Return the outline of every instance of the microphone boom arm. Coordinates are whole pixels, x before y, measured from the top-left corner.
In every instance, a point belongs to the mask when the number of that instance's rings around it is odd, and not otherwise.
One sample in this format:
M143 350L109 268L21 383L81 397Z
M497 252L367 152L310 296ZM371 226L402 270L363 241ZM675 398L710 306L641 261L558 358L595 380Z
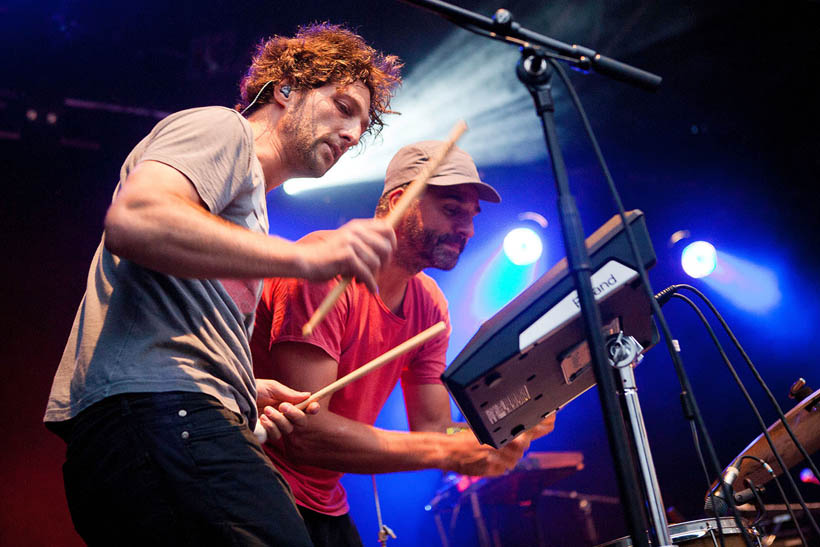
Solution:
M574 44L568 44L528 29L515 22L510 12L500 8L492 19L440 0L403 0L404 2L427 9L464 28L524 47L533 45L542 47L554 52L552 56L562 60L568 60L581 68L588 69L608 77L652 92L659 87L662 81L660 76L603 55L590 48Z

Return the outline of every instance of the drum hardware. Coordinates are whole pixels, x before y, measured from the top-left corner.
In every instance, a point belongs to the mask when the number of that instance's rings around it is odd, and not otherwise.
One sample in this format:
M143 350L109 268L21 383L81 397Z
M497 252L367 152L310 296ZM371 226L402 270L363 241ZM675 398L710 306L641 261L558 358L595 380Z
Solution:
M681 547L720 547L718 529L714 518L710 518L670 525L667 530L674 545ZM720 517L720 523L723 533L725 547L744 547L745 545L741 531L732 517ZM599 545L596 547L632 547L632 540L628 536ZM752 538L754 547L763 547L758 532L752 528L747 528L746 532Z
M812 394L813 390L807 383L805 379L801 377L791 385L788 397L799 402L805 399ZM815 402L809 410L816 410L817 404Z
M793 519L790 513L798 513L803 510L800 504L793 503L788 506L782 503L768 503L763 505L764 516L755 526L761 535L761 544L765 546L782 547L799 546L803 545L796 528L801 525ZM754 506L748 504L738 506L738 511L748 514L758 511ZM820 516L820 503L807 503L808 508L815 516ZM803 529L804 533L809 531Z

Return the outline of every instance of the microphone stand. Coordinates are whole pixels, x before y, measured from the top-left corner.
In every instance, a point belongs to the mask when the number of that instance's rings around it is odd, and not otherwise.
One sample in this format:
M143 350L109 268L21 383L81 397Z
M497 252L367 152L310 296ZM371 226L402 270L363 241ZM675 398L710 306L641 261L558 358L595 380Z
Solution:
M618 399L615 381L605 349L605 343L601 327L600 311L595 301L591 281L591 263L584 241L583 229L575 200L569 188L568 176L558 140L554 115L555 109L551 91L552 70L542 49L533 47L522 48L522 56L517 66L516 74L532 95L541 122L552 167L557 191L559 215L569 269L574 280L579 300L586 336L596 380L610 447L628 527L634 546L649 546L645 516L642 509L645 505L637 478L634 461L627 438L624 420ZM656 537L661 534L668 536L668 530L656 531Z
M557 135L550 81L552 73L549 63L555 58L567 61L582 69L591 70L645 89L654 89L661 83L660 77L601 55L588 48L563 43L525 29L515 22L510 11L499 9L493 20L438 0L404 0L430 10L458 25L491 38L522 46L522 56L517 66L517 75L533 97L537 113L540 117L557 189L560 222L569 268L575 284L594 373L627 526L635 547L649 547L645 509L648 499L659 492L643 492L638 482L635 462L627 436L625 420L619 403L615 378L606 353L599 309L595 301L591 280L591 265L577 206L569 187L568 178ZM664 514L658 520L657 511L653 511L654 546L671 545ZM645 484L652 482L645 477Z

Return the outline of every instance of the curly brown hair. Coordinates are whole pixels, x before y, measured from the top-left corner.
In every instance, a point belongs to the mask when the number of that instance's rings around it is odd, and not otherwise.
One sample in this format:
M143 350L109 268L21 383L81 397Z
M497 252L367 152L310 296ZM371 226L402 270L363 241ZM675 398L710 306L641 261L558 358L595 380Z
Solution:
M382 54L366 44L363 38L342 25L336 25L325 22L299 27L297 34L291 38L277 35L259 44L250 66L240 85L241 102L236 105L236 109L241 111L248 106L267 82L272 81L275 85L286 78L293 89L314 89L333 82L340 88L360 80L370 90L369 125L366 133L378 134L384 125L382 115L393 112L389 109L391 96L401 82L400 70L403 65L397 56ZM268 86L256 102L261 105L270 102L274 86Z

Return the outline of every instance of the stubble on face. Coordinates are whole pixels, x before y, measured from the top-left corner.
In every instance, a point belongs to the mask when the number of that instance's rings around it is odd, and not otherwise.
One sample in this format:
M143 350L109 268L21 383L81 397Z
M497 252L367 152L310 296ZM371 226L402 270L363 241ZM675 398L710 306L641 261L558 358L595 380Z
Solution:
M396 229L398 245L395 257L396 263L409 272L416 273L428 267L449 271L455 267L466 244L466 238L456 234L442 233L429 229L424 229L421 217L421 213L416 202L402 219Z
M292 108L285 111L280 122L280 131L287 151L288 161L294 170L301 175L312 177L320 177L329 169L321 159L319 148L322 143L322 139L316 136L316 123L314 117L307 107L307 95L309 91L296 97Z

